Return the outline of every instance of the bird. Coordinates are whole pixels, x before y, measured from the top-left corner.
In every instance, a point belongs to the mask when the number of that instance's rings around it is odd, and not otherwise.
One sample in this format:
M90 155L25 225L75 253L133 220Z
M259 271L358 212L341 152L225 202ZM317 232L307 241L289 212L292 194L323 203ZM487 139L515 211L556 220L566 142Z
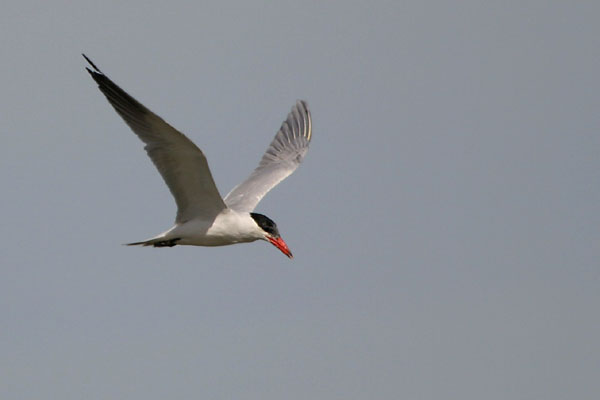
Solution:
M253 212L258 203L269 191L298 168L307 153L312 136L312 123L310 110L306 101L297 100L255 169L245 180L233 188L223 199L214 181L204 154L190 139L147 108L118 86L85 55L81 54L89 64L86 69L110 104L145 145L145 150L174 197L177 209L174 225L165 232L146 240L126 244L132 246L172 247L179 245L206 246L222 246L261 240L268 241L289 258L293 258L292 253L280 234L276 223L267 216Z

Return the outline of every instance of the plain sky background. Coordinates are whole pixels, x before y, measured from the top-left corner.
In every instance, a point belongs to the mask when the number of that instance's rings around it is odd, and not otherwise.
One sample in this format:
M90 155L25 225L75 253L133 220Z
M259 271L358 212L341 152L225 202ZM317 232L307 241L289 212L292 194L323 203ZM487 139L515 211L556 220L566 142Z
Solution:
M0 399L13 399L596 399L600 390L600 3L552 1L455 2L437 1L281 1L277 2L95 1L7 1L0 15L1 69L0 226ZM138 140L109 105L86 72L83 51L119 85L187 135L205 151L222 195L251 172L297 98L308 100L313 114L313 142L303 165L259 204L257 211L274 218L296 258L291 261L266 242L218 248L180 247L169 249L127 248L120 243L145 239L172 226L176 205Z

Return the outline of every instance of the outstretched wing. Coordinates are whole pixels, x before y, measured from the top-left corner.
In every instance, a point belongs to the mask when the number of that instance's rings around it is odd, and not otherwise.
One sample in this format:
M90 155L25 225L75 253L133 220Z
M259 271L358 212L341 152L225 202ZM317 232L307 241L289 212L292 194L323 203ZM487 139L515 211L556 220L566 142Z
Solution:
M263 156L258 166L246 180L234 188L224 199L227 206L235 210L249 212L253 210L267 192L297 169L307 152L311 138L311 117L308 105L305 101L298 100L294 106Z
M178 208L176 222L180 223L195 218L211 219L226 207L213 180L206 158L200 149L183 134L175 129L128 94L114 83L95 66L92 61L83 55L94 69L86 68L110 103L138 137L146 144L145 150L159 171L175 199Z

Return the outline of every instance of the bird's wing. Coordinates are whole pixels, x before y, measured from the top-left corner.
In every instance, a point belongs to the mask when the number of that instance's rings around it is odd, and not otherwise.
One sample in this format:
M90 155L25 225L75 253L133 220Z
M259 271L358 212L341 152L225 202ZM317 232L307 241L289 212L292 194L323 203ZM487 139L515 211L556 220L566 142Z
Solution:
M105 75L84 55L86 59L94 69L86 68L110 103L138 137L146 144L145 149L166 183L175 199L178 208L176 222L181 223L194 218L210 219L226 208L212 177L207 161L202 151L190 140L184 135L148 109L114 83Z
M262 158L258 166L246 180L234 188L224 199L227 206L235 210L249 212L253 210L267 192L288 176L293 173L300 164L307 152L311 138L311 117L308 105L305 101L298 100L293 107Z

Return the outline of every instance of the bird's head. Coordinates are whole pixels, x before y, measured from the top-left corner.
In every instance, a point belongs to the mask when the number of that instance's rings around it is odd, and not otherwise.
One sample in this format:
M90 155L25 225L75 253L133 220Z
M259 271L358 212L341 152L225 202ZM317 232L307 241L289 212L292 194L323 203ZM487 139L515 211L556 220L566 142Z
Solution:
M290 258L294 258L292 254L284 240L280 236L276 223L269 218L264 215L256 213L250 213L251 216L256 223L262 231L264 236L264 240L268 241L276 247L283 253Z

